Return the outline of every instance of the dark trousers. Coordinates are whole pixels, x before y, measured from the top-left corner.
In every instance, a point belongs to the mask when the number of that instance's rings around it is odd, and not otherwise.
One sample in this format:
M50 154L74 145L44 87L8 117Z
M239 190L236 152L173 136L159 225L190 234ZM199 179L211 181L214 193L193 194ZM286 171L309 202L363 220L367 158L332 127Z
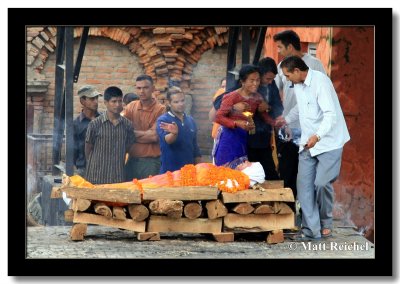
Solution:
M277 172L276 171L274 162L272 156L272 151L271 147L265 148L252 148L248 147L248 158L250 162L260 162L264 169L265 175L266 175L265 179L268 180L279 180L279 176Z
M296 182L297 184L298 163L299 159L298 158L298 153L299 147L295 144L291 142L285 142L281 140L277 139L276 141L279 160L279 170L280 176L284 181L284 186L292 189L294 197L297 198L297 187Z

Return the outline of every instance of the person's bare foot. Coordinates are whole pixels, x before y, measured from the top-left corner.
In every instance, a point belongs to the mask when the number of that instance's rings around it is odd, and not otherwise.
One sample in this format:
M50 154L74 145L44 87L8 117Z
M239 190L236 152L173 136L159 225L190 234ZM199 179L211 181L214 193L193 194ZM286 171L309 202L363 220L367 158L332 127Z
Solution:
M332 230L328 228L324 228L323 230L322 228L321 235L321 236L325 238L328 237L332 236Z

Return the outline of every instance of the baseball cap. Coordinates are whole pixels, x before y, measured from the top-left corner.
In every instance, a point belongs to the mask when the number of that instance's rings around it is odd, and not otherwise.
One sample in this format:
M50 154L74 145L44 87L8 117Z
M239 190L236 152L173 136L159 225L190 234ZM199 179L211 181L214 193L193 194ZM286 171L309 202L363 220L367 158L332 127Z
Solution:
M80 98L84 96L90 98L97 96L102 96L102 94L96 90L94 86L88 85L84 85L86 86L82 86L78 91L78 95Z

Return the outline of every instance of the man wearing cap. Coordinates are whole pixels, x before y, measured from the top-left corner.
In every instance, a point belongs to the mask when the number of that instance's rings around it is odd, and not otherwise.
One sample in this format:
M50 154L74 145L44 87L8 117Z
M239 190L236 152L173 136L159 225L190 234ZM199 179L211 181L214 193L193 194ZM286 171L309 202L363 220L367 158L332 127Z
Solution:
M88 126L91 121L100 115L97 110L98 108L98 97L101 96L101 93L97 91L92 85L87 85L80 88L77 93L79 97L82 107L82 111L79 116L75 119L73 124L74 128L74 164L76 168L76 173L84 177L86 168L85 145L85 139Z

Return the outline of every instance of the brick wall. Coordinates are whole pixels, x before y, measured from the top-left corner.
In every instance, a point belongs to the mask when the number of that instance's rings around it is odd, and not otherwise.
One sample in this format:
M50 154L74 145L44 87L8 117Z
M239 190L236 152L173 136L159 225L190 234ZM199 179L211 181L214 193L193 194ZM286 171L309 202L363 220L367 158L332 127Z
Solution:
M107 38L100 38L90 37L87 43L82 63L78 82L74 84L74 118L80 113L82 107L76 94L78 89L85 84L89 84L94 85L101 93L109 86L115 85L122 89L123 93L134 92L134 79L143 72L138 60L137 56L133 55L126 46ZM45 80L50 81L49 90L44 100L44 104L43 113L39 119L40 133L52 133L53 129L54 96L55 62L55 53L51 53L48 58L41 73L45 75ZM99 110L104 112L105 108L103 98L99 98ZM74 48L75 46L74 55L76 56L79 43L79 39L75 39Z
M124 93L135 91L134 86L134 81L137 76L143 73L143 70L136 55L131 53L127 47L110 39L101 37L89 37L85 50L78 82L74 84L74 117L80 114L81 108L79 100L76 94L78 89L83 85L88 84L94 85L102 93L108 86L115 85L121 88ZM221 78L225 77L226 73L227 51L227 44L211 49L203 53L197 64L193 65L193 70L189 94L193 99L191 114L195 119L199 129L198 136L198 143L205 160L209 160L209 156L211 152L213 143L210 133L212 124L208 119L208 113L212 104L212 97L219 86ZM47 94L44 99L43 106L43 112L37 119L39 127L39 133L44 133L51 134L53 130L54 96L55 58L55 53L50 53L41 73L45 76L45 80L50 81ZM237 65L240 66L241 56L241 49L239 44L237 54ZM104 112L105 108L102 96L99 100L99 110ZM75 39L74 52L76 57L79 39ZM254 52L254 42L251 47L251 56Z
M212 124L208 119L208 113L212 105L212 98L216 90L219 88L221 79L226 76L227 52L227 45L225 45L214 49L206 51L193 69L193 73L191 83L191 92L193 99L192 115L196 121L199 129L198 137L198 141L201 152L204 156L204 159L210 158L213 144L213 140L211 137L211 132ZM239 44L237 49L236 64L237 68L241 66L241 45ZM250 46L250 61L252 61L256 44L252 43Z

